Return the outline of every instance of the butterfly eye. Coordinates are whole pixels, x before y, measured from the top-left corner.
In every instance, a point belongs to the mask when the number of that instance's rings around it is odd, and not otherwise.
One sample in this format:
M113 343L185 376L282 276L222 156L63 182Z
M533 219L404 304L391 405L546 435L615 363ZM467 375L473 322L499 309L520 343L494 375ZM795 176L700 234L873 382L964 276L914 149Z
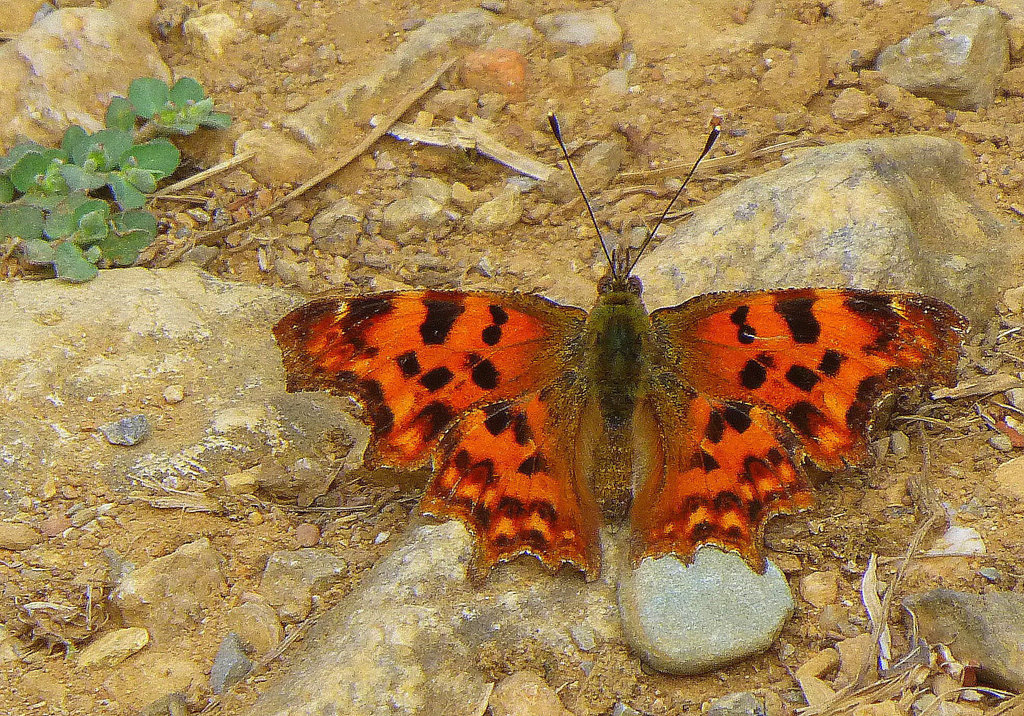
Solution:
M627 283L627 291L638 296L642 294L643 287L639 277L630 275L628 278Z

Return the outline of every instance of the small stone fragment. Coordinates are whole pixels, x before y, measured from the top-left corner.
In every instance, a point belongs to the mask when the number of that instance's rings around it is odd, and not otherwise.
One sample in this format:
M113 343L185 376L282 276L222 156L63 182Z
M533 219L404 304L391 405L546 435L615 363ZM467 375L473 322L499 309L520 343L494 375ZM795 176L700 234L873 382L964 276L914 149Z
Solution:
M245 653L244 646L236 633L230 631L221 643L211 669L210 680L211 689L214 694L220 694L242 679L252 670L253 664Z
M909 454L910 448L910 442L908 437L903 431L893 431L890 436L890 448L892 453L897 457L904 457Z
M623 35L622 30L611 11L604 9L597 9L569 12L553 13L542 16L536 20L535 25L553 45L565 47L571 46L581 48L590 53L611 56L621 48Z
M727 694L714 700L706 712L706 716L760 716L765 713L764 700L750 691Z
M493 49L472 52L464 58L461 71L461 80L465 86L481 93L498 92L513 98L520 98L525 90L526 74L526 61L522 54L514 50L506 49Z
M424 106L426 111L440 119L450 119L457 117L467 119L472 117L477 107L478 93L475 89L469 88L458 90L443 90L435 93L427 100Z
M284 284L298 287L305 292L310 292L313 286L311 275L311 264L307 261L299 262L283 257L279 257L274 260L274 270L280 278Z
M111 445L133 446L142 442L149 433L149 420L144 414L127 417L102 425L98 429Z
M873 642L871 634L861 634L854 637L842 640L836 644L840 657L839 670L835 683L836 687L842 687L855 681L863 664L867 661Z
M224 13L209 13L190 18L183 23L183 27L185 38L194 53L208 59L220 57L225 53L228 47L239 39L241 30L232 17Z
M990 6L975 5L960 9L935 21L932 26L921 29L899 43L884 49L877 61L877 67L887 81L946 106L957 109L974 110L992 104L1001 75L1009 62L1008 39L1004 22L998 10Z
M317 158L307 146L282 132L271 129L253 129L243 133L234 143L235 154L254 152L255 156L246 166L249 173L258 180L269 185L301 182L316 172L319 166Z
M254 494L259 488L258 469L249 469L237 473L233 473L223 476L224 484L228 491L235 494Z
M503 679L495 686L488 703L492 716L532 716L540 714L547 716L570 716L570 712L564 707L554 690L546 683L540 674L529 670L521 670Z
M424 177L415 177L410 179L406 187L409 192L410 196L423 197L429 198L440 204L444 205L451 199L452 193L452 187L440 179Z
M472 229L483 232L491 232L511 228L521 219L523 210L520 194L516 189L507 186L498 196L482 204L474 211L469 220L469 225Z
M15 551L22 551L42 542L42 535L35 529L27 524L3 521L0 525L0 549Z
M266 654L280 643L284 637L284 629L274 609L261 600L255 600L246 602L229 610L225 617L225 625L232 632L236 633L243 643L251 648L256 655Z
M61 514L47 516L40 524L40 531L46 537L50 538L55 537L61 534L66 530L72 527L72 522L68 516Z
M348 565L345 560L324 549L305 548L292 551L277 551L270 556L261 578L259 592L269 605L275 608L283 623L295 623L305 618L312 608L313 593L319 594L346 573Z
M163 391L162 395L166 403L171 404L176 404L181 402L184 398L184 387L179 384L173 384L166 387Z
M283 6L273 0L254 0L251 5L253 30L261 34L270 34L281 28L288 19L288 12Z
M309 523L302 523L296 527L295 534L296 540L301 547L314 547L319 541L321 532L317 525Z
M801 596L815 607L820 608L836 602L838 598L838 574L833 571L819 571L803 576L800 581L799 588Z
M870 116L875 103L871 96L856 88L850 87L843 90L832 104L831 113L835 120L844 124L852 124L860 121Z
M582 651L592 651L596 646L596 638L594 630L586 624L574 624L570 629L570 634L573 640Z
M79 654L77 661L78 665L87 668L114 666L144 648L149 642L149 635L146 629L138 627L129 627L112 631L101 636L86 646Z
M403 197L393 202L384 209L382 230L385 235L391 237L399 235L416 228L428 228L440 226L444 219L443 208L438 202L426 197Z

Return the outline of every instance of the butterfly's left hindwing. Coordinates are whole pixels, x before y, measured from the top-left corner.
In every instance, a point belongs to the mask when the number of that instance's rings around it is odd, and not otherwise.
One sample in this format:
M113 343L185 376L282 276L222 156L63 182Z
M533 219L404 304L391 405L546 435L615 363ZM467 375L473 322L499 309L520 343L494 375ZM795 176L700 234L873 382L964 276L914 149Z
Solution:
M327 296L293 310L273 330L282 350L289 391L322 390L355 397L363 404L373 432L366 456L367 463L407 468L421 466L433 457L434 476L422 503L423 511L441 518L460 518L476 534L481 567L525 553L532 553L553 569L568 561L595 577L600 566L597 548L598 512L588 489L570 474L571 466L554 442L548 404L540 399L541 392L580 361L577 344L587 313L531 295L482 292L421 291L381 293L348 298Z

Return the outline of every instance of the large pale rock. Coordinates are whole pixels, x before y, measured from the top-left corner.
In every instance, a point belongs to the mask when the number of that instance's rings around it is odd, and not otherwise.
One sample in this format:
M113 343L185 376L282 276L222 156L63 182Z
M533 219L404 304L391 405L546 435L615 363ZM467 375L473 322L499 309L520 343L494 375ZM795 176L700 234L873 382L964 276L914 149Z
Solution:
M94 8L67 8L47 14L11 42L0 45L0 114L6 119L0 126L0 150L7 151L20 136L50 145L57 143L69 124L79 124L91 132L102 128L106 109L112 96L126 94L131 80L141 76L151 76L170 81L171 74L150 37L136 23L138 18L124 13Z
M102 271L94 281L80 285L52 282L0 282L0 332L6 339L0 343L0 443L11 457L0 462L0 503L37 492L48 474L89 465L96 478L121 489L148 479L174 489L190 489L197 481L219 483L223 476L238 472L239 464L260 465L267 476L276 476L275 497L286 500L305 494L308 500L322 492L324 476L359 463L367 429L342 408L341 402L326 395L286 395L279 353L270 326L302 298L278 289L220 281L187 265L165 270L130 269ZM144 408L151 430L145 441L133 447L114 445L81 425L96 426L121 418L126 399L163 406L163 391L170 385L184 386L185 399L158 409Z
M1017 230L1003 226L975 200L971 187L971 166L960 144L925 135L889 139L859 140L806 151L787 166L742 182L702 207L638 265L649 308L677 303L695 295L712 291L812 286L831 286L920 291L948 301L974 320L985 317L1005 287L1019 285L1024 264L1020 257L1024 244Z

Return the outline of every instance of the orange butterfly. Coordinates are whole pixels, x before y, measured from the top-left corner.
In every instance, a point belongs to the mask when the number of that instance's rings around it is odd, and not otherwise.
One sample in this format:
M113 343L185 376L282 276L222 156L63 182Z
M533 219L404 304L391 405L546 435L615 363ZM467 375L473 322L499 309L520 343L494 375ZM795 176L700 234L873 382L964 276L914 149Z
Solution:
M688 562L702 543L738 551L758 573L765 569L759 535L770 517L810 507L813 498L802 465L806 458L831 471L867 458L867 436L875 405L884 395L918 384L951 384L967 321L946 303L923 295L848 289L795 289L707 294L648 314L628 252L613 252L591 313L531 294L430 290L322 297L288 313L273 329L287 370L287 391L322 390L358 398L373 429L366 465L416 469L431 461L435 472L419 507L426 515L461 519L475 535L480 569L528 553L553 570L569 563L594 579L600 572L599 527L602 521L630 516L632 562L671 553ZM700 158L710 151L718 131L716 126Z

